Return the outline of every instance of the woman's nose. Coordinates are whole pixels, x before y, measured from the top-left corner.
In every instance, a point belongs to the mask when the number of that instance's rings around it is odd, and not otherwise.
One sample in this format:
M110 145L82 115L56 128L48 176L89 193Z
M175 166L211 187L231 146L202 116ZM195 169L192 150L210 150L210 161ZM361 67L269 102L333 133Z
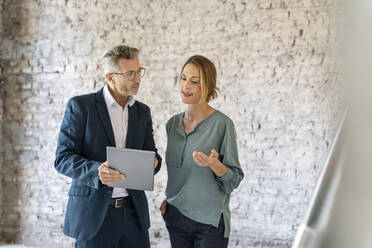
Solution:
M189 89L191 85L191 81L190 80L186 80L184 83L184 87L182 88L186 89Z

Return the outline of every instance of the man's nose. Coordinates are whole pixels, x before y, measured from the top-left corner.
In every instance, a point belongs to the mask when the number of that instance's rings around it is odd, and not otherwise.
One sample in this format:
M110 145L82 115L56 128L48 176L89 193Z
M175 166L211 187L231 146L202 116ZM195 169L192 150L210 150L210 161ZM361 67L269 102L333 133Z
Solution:
M138 83L142 82L141 81L141 77L140 73L136 73L135 76L134 81Z

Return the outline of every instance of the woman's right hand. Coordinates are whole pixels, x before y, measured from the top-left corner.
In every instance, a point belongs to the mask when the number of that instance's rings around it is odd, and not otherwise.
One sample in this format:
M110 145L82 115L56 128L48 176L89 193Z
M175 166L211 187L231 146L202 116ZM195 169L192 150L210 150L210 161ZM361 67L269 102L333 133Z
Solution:
M166 211L167 200L165 199L164 199L161 204L160 209L161 213L163 214L161 215L164 215Z

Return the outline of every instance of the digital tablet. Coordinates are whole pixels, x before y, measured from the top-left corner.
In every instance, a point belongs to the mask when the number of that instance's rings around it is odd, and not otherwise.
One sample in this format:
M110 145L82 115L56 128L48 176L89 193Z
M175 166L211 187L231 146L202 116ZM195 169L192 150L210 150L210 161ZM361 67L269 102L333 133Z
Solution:
M126 178L114 184L108 186L115 187L121 187L129 189L143 190L152 191L154 186L154 171L155 151L148 151L132 149L112 147L107 147L107 155L108 167L115 169L119 171L126 176Z

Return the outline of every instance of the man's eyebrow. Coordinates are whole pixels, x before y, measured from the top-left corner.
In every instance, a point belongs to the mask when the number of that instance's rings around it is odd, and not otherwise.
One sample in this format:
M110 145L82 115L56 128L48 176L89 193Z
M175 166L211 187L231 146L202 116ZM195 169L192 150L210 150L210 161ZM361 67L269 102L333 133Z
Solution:
M142 67L141 67L137 70L130 70L127 72L139 72L137 71L141 70Z

